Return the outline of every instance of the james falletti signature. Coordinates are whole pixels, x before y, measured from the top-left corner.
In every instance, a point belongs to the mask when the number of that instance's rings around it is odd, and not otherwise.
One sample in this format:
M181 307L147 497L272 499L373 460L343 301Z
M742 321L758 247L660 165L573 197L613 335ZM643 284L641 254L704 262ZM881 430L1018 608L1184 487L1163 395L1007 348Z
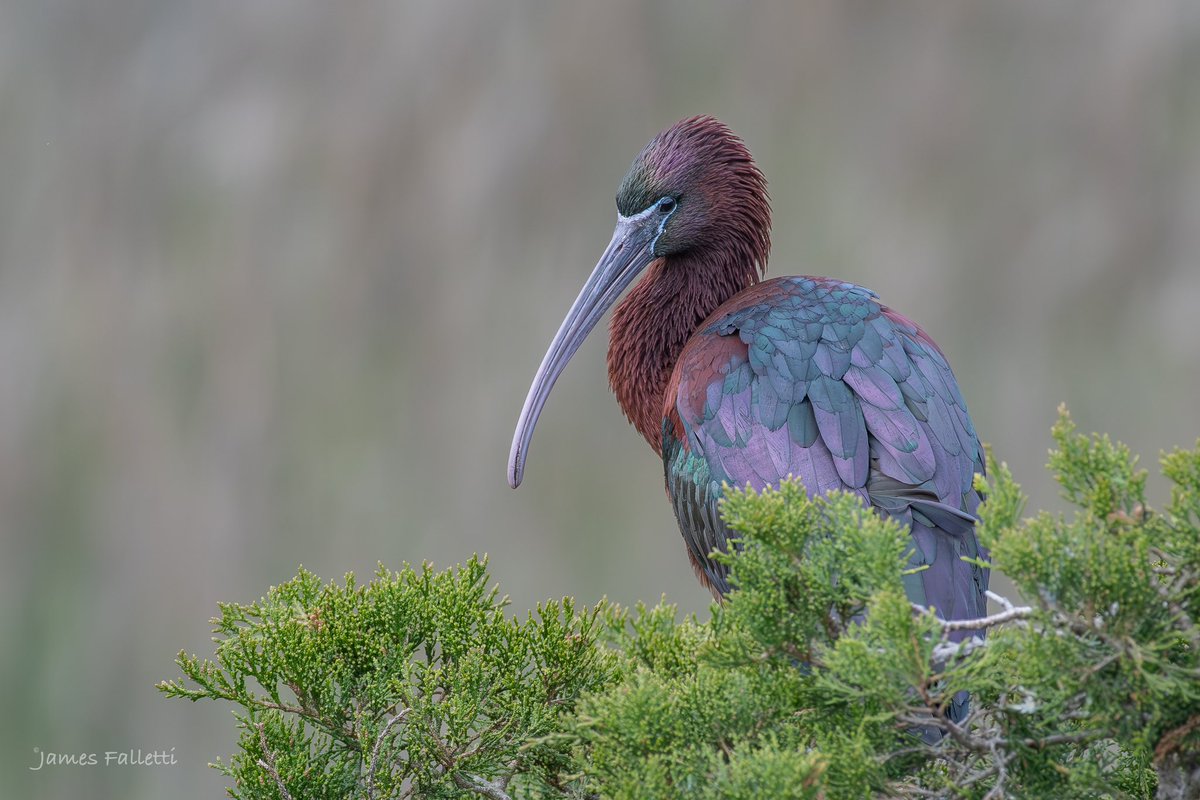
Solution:
M174 747L169 749L145 751L139 748L119 751L106 751L61 753L33 747L35 763L27 767L32 771L37 771L47 767L74 766L78 767L103 766L168 766L177 764Z

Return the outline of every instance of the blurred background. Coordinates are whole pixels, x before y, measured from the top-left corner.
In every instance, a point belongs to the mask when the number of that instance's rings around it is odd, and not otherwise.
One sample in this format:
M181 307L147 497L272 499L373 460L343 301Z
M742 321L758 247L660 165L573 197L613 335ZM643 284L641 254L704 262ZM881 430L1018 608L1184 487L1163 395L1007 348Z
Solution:
M543 349L610 236L617 183L641 146L664 125L696 112L716 114L744 137L770 181L776 220L771 274L827 274L865 284L926 328L951 358L980 433L1013 468L1035 507L1060 507L1044 465L1056 404L1067 401L1082 429L1111 432L1154 464L1159 450L1196 442L1200 416L1200 5L1190 2L761 3L339 2L48 1L0 4L0 726L0 765L6 797L219 797L225 780L205 764L235 748L231 709L160 699L153 683L176 676L176 651L207 653L217 601L251 601L304 565L327 579L428 559L445 566L486 551L496 580L520 613L545 597L669 600L707 616L708 596L694 581L662 487L661 464L624 420L606 385L604 335L593 335L560 382L542 418L521 491L506 487L505 466L513 423ZM174 750L174 767L32 767L42 752L78 752Z

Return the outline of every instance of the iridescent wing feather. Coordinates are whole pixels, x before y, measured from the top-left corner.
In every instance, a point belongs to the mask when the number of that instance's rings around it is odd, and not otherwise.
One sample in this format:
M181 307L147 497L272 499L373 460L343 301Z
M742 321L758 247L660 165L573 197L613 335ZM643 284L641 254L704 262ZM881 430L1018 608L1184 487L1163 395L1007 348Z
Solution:
M713 591L723 594L729 590L727 569L708 555L725 547L730 534L717 512L723 484L761 489L793 474L813 496L836 488L858 494L866 504L910 527L915 546L912 564L927 568L905 579L909 597L951 620L985 615L988 571L964 560L982 555L974 533L974 512L980 500L972 485L974 473L983 471L981 448L953 374L939 348L917 325L879 303L868 289L826 278L796 277L765 281L731 299L702 324L681 354L667 392L662 447L668 490L694 566Z

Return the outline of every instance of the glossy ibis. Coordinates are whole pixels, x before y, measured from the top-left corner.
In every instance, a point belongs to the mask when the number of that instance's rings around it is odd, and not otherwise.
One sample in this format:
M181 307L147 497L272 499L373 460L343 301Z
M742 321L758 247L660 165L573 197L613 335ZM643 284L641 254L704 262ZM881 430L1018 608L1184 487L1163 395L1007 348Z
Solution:
M710 552L727 547L729 532L717 511L724 484L762 488L794 474L812 495L840 488L858 494L866 505L911 527L915 562L929 567L905 580L910 598L953 620L984 616L988 572L960 558L980 556L973 515L980 500L972 485L973 473L983 471L981 449L959 388L943 353L920 327L880 302L871 290L831 278L803 276L762 280L770 246L771 215L765 180L742 141L717 119L705 116L682 120L656 135L634 161L616 193L617 223L612 239L556 334L534 378L516 427L508 469L509 484L519 486L536 420L557 377L598 320L639 275L645 275L616 306L612 319L608 367L611 386L624 413L664 462L667 489L693 565L701 581L719 597L729 590L727 567L710 559Z

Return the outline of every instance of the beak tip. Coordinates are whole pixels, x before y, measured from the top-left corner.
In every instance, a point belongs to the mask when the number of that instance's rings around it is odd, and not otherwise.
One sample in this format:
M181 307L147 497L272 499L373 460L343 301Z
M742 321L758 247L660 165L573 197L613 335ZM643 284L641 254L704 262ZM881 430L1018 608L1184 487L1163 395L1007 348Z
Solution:
M507 474L507 479L509 486L513 489L518 488L522 481L523 477L523 466L514 458L509 464Z

